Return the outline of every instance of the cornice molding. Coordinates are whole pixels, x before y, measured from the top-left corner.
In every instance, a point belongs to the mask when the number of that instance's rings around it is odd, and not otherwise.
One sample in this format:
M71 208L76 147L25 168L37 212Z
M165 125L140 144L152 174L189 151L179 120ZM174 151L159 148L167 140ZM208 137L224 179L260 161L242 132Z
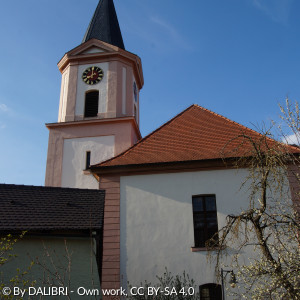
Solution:
M130 64L132 66L137 79L137 82L139 89L142 89L144 82L141 59L136 55L132 53L117 47L95 39L92 39L83 44L82 44L66 53L58 63L58 68L62 74L68 66L78 64L92 62L90 63L98 62L115 60L120 61L124 63ZM97 47L105 50L105 52L93 53L89 53L81 54L85 51L93 47Z
M94 119L86 120L72 121L66 122L46 123L46 127L50 130L51 129L67 127L72 127L85 125L87 126L100 124L107 123L113 123L128 122L132 123L135 131L139 139L141 139L141 134L138 126L134 117L125 117L121 118L112 118Z

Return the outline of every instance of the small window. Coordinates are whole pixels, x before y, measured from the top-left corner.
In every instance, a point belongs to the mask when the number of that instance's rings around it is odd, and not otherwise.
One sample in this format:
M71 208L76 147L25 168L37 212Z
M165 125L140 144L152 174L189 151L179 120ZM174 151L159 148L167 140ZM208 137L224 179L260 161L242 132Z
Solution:
M212 246L218 243L218 238L216 234L218 231L217 215L216 204L216 199L215 195L200 195L198 196L193 196L192 200L193 208L194 235L195 247L205 247L206 242L210 240L213 236L215 239Z
M91 153L92 152L88 151L86 153L86 164L85 169L88 169L90 167Z
M138 96L137 86L135 82L134 82L133 86L134 96L135 102L137 102Z
M84 117L96 117L98 113L99 94L99 91L90 91L86 93L85 98L85 106Z
M222 300L222 292L221 285L216 284L212 283L208 283L210 284L205 284L200 286L200 300Z
M137 109L135 104L134 107L134 116L137 120Z

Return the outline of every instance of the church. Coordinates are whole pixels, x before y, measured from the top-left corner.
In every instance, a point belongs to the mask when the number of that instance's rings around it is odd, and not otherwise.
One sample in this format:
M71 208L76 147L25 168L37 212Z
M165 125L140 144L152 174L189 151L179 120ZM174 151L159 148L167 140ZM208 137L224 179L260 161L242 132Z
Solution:
M66 53L57 64L62 75L58 122L46 124L49 134L45 187L35 187L11 185L0 185L0 200L5 210L0 211L0 229L2 234L26 231L25 237L15 245L19 253L31 253L31 257L38 256L45 250L50 253L53 248L58 254L72 249L71 285L89 287L94 280L94 286L104 289L126 288L128 282L136 286L145 281L152 282L167 269L173 274L180 274L184 271L194 280L202 299L221 299L221 286L213 264L208 263L206 243L225 223L226 215L237 213L247 205L247 186L240 188L247 173L246 169L236 170L231 162L232 158L242 156L248 151L247 146L237 147L241 141L234 139L241 134L259 138L259 133L195 104L189 107L143 139L139 129L140 120L140 92L144 84L141 58L125 49L123 40L113 0L100 0L80 45ZM10 271L21 264L26 269L26 261L16 258L16 264L8 266ZM244 257L252 257L250 253L244 253ZM65 239L68 246L62 246Z

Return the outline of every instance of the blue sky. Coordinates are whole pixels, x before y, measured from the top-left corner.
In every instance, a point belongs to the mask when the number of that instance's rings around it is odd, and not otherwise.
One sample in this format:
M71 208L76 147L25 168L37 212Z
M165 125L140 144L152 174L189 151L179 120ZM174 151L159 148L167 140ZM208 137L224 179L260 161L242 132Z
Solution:
M282 103L287 95L294 100L300 100L300 1L291 0L153 0L114 0L126 49L140 56L143 64L145 84L140 96L141 131L144 136L192 104L196 103L242 124L253 128L263 122L267 123L272 119L278 119L278 103ZM65 53L80 44L88 24L99 0L15 0L13 1L2 1L0 13L0 64L0 136L1 140L0 155L0 183L43 185L47 154L48 132L44 124L57 121L61 76L56 64Z

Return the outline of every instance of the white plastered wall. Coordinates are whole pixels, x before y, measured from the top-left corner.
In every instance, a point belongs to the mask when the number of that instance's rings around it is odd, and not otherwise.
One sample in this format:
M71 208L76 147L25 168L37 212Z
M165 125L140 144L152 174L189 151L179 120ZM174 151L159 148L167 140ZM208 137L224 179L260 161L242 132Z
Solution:
M70 139L65 139L63 149L62 181L62 187L86 188L89 189L98 189L99 182L91 175L87 175L84 171L86 166L86 152L89 151L91 152L91 156L90 165L95 164L114 156L114 148L115 140L114 136L103 136L99 137L78 138Z
M137 99L135 102L134 89L133 92L132 96L133 100L133 105L136 106L136 111L137 113L136 120L139 125L139 91L138 86L137 86L135 77L133 75L133 81L136 85L137 91Z
M65 121L67 102L68 89L69 77L70 70L68 67L67 69L62 75L61 87L60 100L59 109L58 122L63 122Z
M125 115L126 113L126 98L127 90L126 92L127 82L127 70L124 66L122 69L122 114Z
M76 98L75 115L78 116L83 116L84 114L85 97L85 93L90 90L99 90L99 100L98 113L105 113L107 110L107 105L108 75L108 71L109 63L94 63L92 64L80 65L78 69L77 92ZM93 85L89 85L85 83L82 79L82 74L87 68L92 66L96 66L102 69L104 74L103 79L98 83Z
M156 275L161 276L164 272L166 267L174 274L181 274L184 270L194 280L197 286L207 283L217 282L214 272L214 265L208 264L206 251L196 252L190 252L194 244L193 216L192 207L192 195L215 194L218 214L218 225L220 229L225 222L225 217L229 214L237 213L247 206L248 200L246 193L246 189L240 190L243 180L247 174L247 170L215 170L209 171L146 175L121 177L121 255L121 283L125 287L128 280L133 285L138 285L145 280L152 283L157 282ZM245 253L245 258L250 257L252 253Z
M105 51L97 47L92 47L82 53L83 54L99 53L105 52Z

